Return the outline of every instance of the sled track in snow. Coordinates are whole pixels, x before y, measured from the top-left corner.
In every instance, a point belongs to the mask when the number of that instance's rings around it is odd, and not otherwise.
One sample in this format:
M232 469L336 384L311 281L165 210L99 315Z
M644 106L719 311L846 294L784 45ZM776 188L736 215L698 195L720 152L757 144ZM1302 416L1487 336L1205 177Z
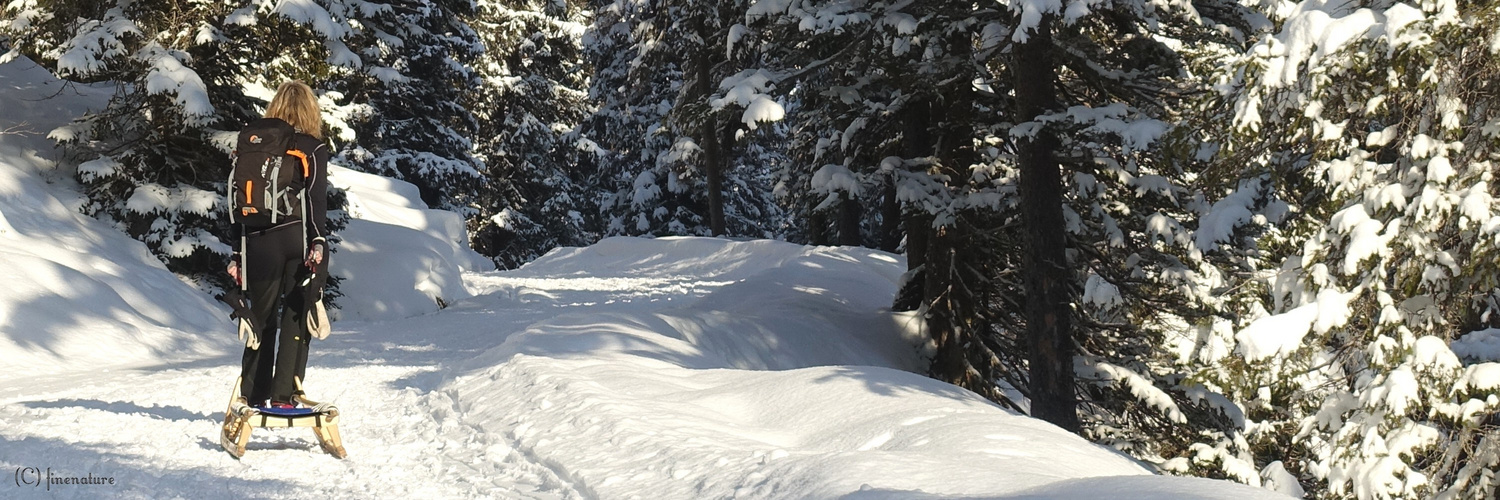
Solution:
M462 414L452 395L445 391L436 391L423 397L429 404L435 421L441 425L451 423L456 434L468 437L478 448L470 467L476 478L500 478L505 480L490 480L488 484L476 483L472 492L474 497L522 498L529 499L593 499L597 497L574 483L554 465L550 465L516 446L517 441L510 436L497 436L483 432L480 428L464 421ZM523 484L529 488L516 488ZM492 486L487 492L485 486Z

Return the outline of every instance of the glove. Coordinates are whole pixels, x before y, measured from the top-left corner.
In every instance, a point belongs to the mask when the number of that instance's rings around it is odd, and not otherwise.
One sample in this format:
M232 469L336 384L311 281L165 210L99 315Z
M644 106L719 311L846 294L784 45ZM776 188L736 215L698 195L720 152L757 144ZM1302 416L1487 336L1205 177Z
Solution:
M306 311L306 331L314 338L320 340L324 340L329 336L331 329L324 304L322 300L317 300L313 306Z
M244 342L247 348L257 350L260 344L258 336L258 329L247 299L239 290L230 290L223 296L222 300L233 308L229 318L237 320L237 327L240 340Z
M240 318L238 322L239 326L238 331L240 340L245 342L246 347L252 350L258 350L260 343L258 336L254 328L253 323L249 318Z
M321 257L322 244L315 244L311 247L309 261L313 261L313 256L319 257L318 263L312 264L311 271L300 284L299 294L302 300L305 331L313 338L321 340L326 339L330 332L330 325L323 299L323 293L328 277L327 266Z

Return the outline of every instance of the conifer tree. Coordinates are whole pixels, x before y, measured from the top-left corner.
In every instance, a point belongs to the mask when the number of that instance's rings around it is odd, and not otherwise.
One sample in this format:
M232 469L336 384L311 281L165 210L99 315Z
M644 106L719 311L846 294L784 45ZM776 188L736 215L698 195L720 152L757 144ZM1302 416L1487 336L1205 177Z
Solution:
M329 82L332 89L341 92L347 101L364 109L350 120L358 143L345 144L339 157L354 168L407 181L417 186L426 204L473 217L479 210L476 194L490 189L481 172L483 166L474 158L471 138L478 126L472 112L465 106L464 95L480 81L469 63L484 49L477 35L463 19L477 8L472 0L393 0L380 4L366 4L350 11L350 22L358 23L364 31L355 39L360 45L357 62L362 69Z
M1220 256L1206 257L1189 231L1208 210L1199 180L1204 166L1191 125L1189 97L1206 86L1189 72L1181 52L1187 46L1220 51L1235 47L1253 24L1253 14L1232 2L1201 2L1192 9L1150 9L1144 3L1120 2L1059 9L1029 2L1011 7L1014 16L996 31L1012 55L1001 60L1014 78L1016 122L1008 127L1016 156L995 155L994 168L1019 193L1019 207L1005 213L997 238L1022 240L1027 245L1025 258L1002 250L991 310L997 327L991 346L1027 345L1031 413L1067 427L1070 422L1065 380L1076 375L1079 403L1075 416L1082 434L1172 471L1258 483L1262 482L1245 442L1242 412L1213 388L1190 378L1192 368L1177 364L1164 345L1189 333L1183 325L1206 322L1222 279ZM1061 213L1046 214L1053 205L1048 196L1061 197ZM1005 269L1019 263L1024 279L1007 276ZM1053 399L1044 415L1037 398ZM1051 80L1051 89L1030 87Z
M1286 491L1303 491L1320 498L1487 498L1496 495L1500 437L1500 380L1482 374L1498 368L1494 361L1456 355L1469 332L1494 326L1497 304L1496 231L1500 229L1492 183L1496 112L1490 105L1500 90L1490 78L1500 67L1495 35L1500 18L1491 7L1446 1L1337 3L1275 2L1264 10L1272 23L1252 46L1236 55L1204 55L1233 63L1217 75L1225 93L1207 106L1233 127L1209 138L1238 189L1224 192L1210 214L1220 225L1199 225L1197 239L1240 247L1238 278L1220 307L1226 314L1198 341L1182 346L1203 358L1200 377L1246 409L1249 444L1264 475Z
M230 248L216 236L222 228L223 186L234 131L256 113L256 102L241 91L243 82L253 80L246 58L272 59L279 40L258 44L234 39L249 30L232 22L236 11L215 2L40 2L31 0L7 4L1 23L14 41L14 50L49 68L62 77L85 82L114 81L121 87L105 109L91 113L48 135L62 144L88 199L81 209L86 213L110 222L144 243L177 273L200 280L216 274ZM198 282L210 291L218 284L212 281Z
M774 114L781 109L780 103L755 101L756 86L765 82L757 75L731 73L728 59L753 57L753 53L732 50L729 42L734 20L743 16L744 2L711 3L662 0L643 2L616 1L601 7L586 42L596 75L589 93L600 105L584 134L605 151L600 160L601 178L610 185L601 202L606 234L699 235L763 235L766 228L778 225L772 199L769 173L761 164L738 170L741 155L777 158L754 145L759 113ZM753 100L741 103L743 95Z
M1013 13L966 2L874 4L860 7L840 2L768 2L750 11L769 18L749 26L777 32L791 56L776 73L793 75L828 70L802 87L793 118L855 102L869 118L834 118L826 127L811 151L794 153L800 158L847 152L845 141L867 145L872 155L822 169L831 175L802 177L800 189L837 185L851 193L868 192L868 178L895 172L911 274L899 300L920 308L936 347L931 374L1017 408L1036 405L1042 390L1065 402L1081 396L1085 412L1053 412L1054 421L1161 465L1182 457L1211 456L1190 472L1259 482L1244 453L1233 406L1185 377L1190 369L1174 365L1158 347L1185 319L1203 316L1206 294L1195 294L1216 272L1184 245L1183 220L1190 224L1199 207L1191 147L1167 124L1183 115L1181 96L1194 90L1172 45L1161 38L1178 37L1222 46L1248 13L1230 2L1203 5L1221 21L1183 10L1156 12L1140 4L1080 5L1064 14L1039 4L1017 3ZM1048 255L1067 259L1049 263L1027 258L1025 199L1043 189L1054 190L1052 201L1033 202L1059 211L1054 221L1034 228L1054 239ZM1027 328L1049 323L1056 354L1045 359L1028 356ZM1041 314L1026 313L1033 294L1022 275L1040 271L1054 272ZM1024 182L1027 157L1052 157L1057 176L1038 188ZM1065 28L1029 47L1040 20L1049 18ZM1055 104L1029 93L1054 78ZM1043 388L1031 383L1039 373L1061 374ZM837 98L820 104L813 95ZM1076 344L1078 356L1061 351ZM1065 380L1078 371L1077 386Z
M583 59L583 34L592 15L584 1L562 2L514 0L484 0L471 24L482 34L485 50L474 66L483 78L466 103L477 117L476 152L486 165L486 179L491 189L471 223L474 247L506 268L516 267L560 246L584 246L598 239L598 199L592 192L599 184L594 168L600 149L579 132L584 120L594 111L586 91L590 69Z

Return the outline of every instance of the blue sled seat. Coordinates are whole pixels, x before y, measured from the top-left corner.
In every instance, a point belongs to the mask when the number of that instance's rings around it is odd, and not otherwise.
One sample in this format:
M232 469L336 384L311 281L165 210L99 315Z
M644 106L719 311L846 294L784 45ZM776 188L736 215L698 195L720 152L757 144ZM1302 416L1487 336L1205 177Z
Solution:
M263 414L282 417L295 417L311 415L317 413L314 409L302 407L292 408L258 407L254 407L257 411Z
M250 426L257 427L321 427L337 423L338 410L331 408L322 411L310 407L288 408L273 408L249 407L244 414Z

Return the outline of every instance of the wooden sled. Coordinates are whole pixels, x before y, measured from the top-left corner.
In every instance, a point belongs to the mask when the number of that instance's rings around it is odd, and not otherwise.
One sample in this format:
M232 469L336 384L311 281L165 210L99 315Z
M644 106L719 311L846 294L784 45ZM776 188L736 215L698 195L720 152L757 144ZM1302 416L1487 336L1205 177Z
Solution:
M311 401L301 394L301 382L297 379L298 395L293 397L302 407L291 409L262 408L250 406L240 393L240 380L236 379L230 401L221 430L221 446L234 457L240 458L244 455L252 429L257 428L311 427L322 449L337 458L346 458L347 454L342 444L337 425L340 411L332 405Z

